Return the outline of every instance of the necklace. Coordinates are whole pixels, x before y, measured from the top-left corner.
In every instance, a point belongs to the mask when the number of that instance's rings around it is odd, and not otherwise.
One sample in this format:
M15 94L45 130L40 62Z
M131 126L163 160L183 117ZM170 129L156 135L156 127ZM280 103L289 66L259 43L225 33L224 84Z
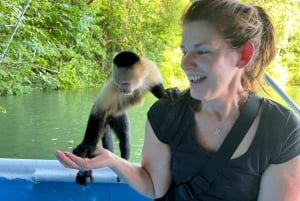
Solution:
M246 97L241 100L238 105L239 105L239 110L241 110L241 108L248 98L249 97L249 93L247 93ZM214 131L214 135L218 136L222 134L223 132L223 131L220 127L216 127ZM224 127L225 122L223 125Z
M222 130L220 128L216 127L214 133L215 135L219 135L223 132L221 132Z

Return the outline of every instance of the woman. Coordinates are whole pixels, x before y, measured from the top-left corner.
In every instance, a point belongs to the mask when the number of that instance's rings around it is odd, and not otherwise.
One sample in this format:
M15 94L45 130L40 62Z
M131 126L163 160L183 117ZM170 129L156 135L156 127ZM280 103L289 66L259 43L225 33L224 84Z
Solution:
M167 194L167 199L179 200L179 198L169 198L175 186L184 184L190 178L197 175L199 171L217 151L228 134L246 101L257 89L257 84L261 83L266 67L274 58L276 49L274 28L267 13L260 7L229 0L200 0L194 2L187 10L183 16L182 53L182 68L190 81L190 89L174 95L170 98L162 98L153 105L148 113L145 138L142 155L141 167L137 167L106 150L102 148L97 148L94 159L84 159L77 157L70 153L58 151L56 156L65 167L83 170L105 167L109 167L122 177L140 193L153 198L160 198ZM250 128L230 159L215 179L207 191L192 196L185 200L220 201L255 201L296 201L300 199L300 123L293 113L279 104L270 100L262 98L262 105Z

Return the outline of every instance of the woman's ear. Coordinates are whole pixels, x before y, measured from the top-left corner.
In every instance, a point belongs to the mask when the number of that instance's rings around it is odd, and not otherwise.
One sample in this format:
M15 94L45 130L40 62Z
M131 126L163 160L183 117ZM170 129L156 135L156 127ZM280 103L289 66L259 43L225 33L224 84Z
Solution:
M240 58L238 63L238 67L241 68L245 67L250 61L252 58L254 54L254 44L251 42L246 42L240 49Z

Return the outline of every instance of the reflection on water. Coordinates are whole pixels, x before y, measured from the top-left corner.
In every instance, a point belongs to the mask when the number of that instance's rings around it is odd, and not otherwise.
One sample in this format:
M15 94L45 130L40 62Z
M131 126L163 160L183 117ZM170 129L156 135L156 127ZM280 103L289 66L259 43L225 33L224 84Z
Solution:
M91 107L99 90L91 89L86 90L62 91L54 91L20 96L0 97L0 105L6 108L8 114L0 114L0 158L22 158L45 159L54 159L54 151L58 149L63 150L72 150L81 140L85 130L87 118ZM132 142L132 146L131 161L138 162L140 161L141 148L143 143L144 129L146 117L146 112L150 106L155 100L154 96L148 95L143 106L138 106L129 112L131 122ZM300 104L300 87L291 87L284 89L299 106ZM274 99L285 104L277 95L272 95ZM117 152L117 145L115 146Z
M54 159L54 151L58 149L63 150L72 150L82 139L85 129L88 116L92 105L97 95L98 90L92 89L86 90L62 91L56 91L44 93L38 93L29 95L6 97L0 97L0 104L6 108L8 114L0 114L0 158L13 158ZM130 111L130 120L136 115L140 117L134 120L135 124L131 125L132 135L132 147L133 151L131 159L135 162L139 161L144 132L147 106L156 99L149 97L144 104L145 108L138 107ZM115 145L116 152L118 150L117 144Z

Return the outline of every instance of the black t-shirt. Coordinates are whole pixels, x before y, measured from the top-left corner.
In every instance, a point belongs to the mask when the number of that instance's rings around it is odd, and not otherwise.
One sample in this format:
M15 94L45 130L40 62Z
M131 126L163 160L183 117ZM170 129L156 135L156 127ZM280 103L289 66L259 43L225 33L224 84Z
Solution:
M277 164L285 162L300 154L300 121L292 112L276 102L263 98L262 103L262 112L261 117L257 131L252 143L246 153L239 157L231 160L221 171L211 186L210 190L194 200L217 201L253 201L257 199L261 177L263 173L270 164ZM190 97L189 89L178 95L175 99L162 98L153 105L148 112L148 119L158 139L162 142L170 145L171 151L171 170L172 176L176 184L181 184L187 181L191 177L197 175L214 154L214 152L210 152L203 148L198 142L196 138L194 113L195 109L200 102Z

